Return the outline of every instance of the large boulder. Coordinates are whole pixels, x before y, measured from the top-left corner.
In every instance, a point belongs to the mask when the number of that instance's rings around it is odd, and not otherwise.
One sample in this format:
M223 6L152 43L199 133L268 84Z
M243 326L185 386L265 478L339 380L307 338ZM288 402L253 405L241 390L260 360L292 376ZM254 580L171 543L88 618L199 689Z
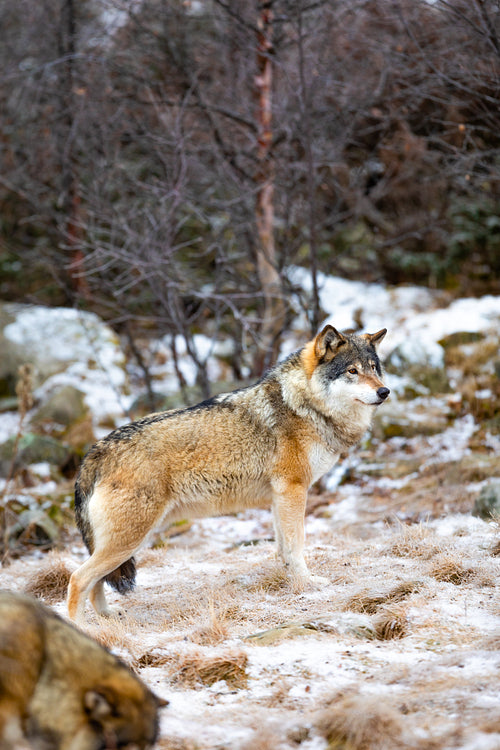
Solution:
M52 308L11 303L0 304L0 396L14 395L18 369L21 364L30 363L33 367L35 397L43 404L51 400L50 409L55 410L61 418L66 408L63 397L56 394L68 385L84 394L86 406L93 412L95 425L103 422L113 427L115 420L124 418L124 407L122 400L128 389L125 366L126 362L118 337L111 328L93 313L66 308ZM79 397L71 396L73 408Z
M96 314L68 308L50 308L42 306L32 306L13 303L0 304L0 380L16 377L17 367L26 362L33 364L39 384L50 376L63 371L73 362L84 362L90 367L123 365L123 355L118 337Z

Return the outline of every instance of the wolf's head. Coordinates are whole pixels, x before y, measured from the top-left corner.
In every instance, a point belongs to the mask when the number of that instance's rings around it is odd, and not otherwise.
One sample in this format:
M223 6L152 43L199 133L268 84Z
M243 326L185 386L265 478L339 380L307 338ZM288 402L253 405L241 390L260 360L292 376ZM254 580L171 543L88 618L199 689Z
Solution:
M327 325L307 346L305 352L305 363L314 393L325 405L329 405L334 409L343 411L348 410L357 404L375 407L382 403L388 397L390 390L383 384L381 367L376 347L386 335L386 328L374 334L366 334L360 335L340 333L332 325Z
M95 745L90 744L85 747L106 748L132 748L144 750L153 746L158 736L158 708L168 705L168 702L156 696L134 675L124 666L117 661L115 670L97 686L87 691L84 696L84 709L93 732Z

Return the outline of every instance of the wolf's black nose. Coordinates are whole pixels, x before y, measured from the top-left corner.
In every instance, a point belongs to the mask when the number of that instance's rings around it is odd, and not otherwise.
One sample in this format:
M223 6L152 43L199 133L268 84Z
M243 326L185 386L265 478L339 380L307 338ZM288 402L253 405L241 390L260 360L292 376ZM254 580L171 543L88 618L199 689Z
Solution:
M378 397L382 400L384 400L388 397L390 393L390 389L386 387L380 387L377 391L377 393Z

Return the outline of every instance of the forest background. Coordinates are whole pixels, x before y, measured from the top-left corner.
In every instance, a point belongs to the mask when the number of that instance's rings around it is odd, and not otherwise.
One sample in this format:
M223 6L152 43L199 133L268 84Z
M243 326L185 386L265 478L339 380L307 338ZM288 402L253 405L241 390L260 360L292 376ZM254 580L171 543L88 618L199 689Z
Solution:
M462 295L500 292L500 13L497 0L254 0L20 0L0 5L3 42L0 51L0 298L95 311L128 339L148 382L148 366L134 342L147 331L169 336L174 360L179 334L197 370L199 387L206 396L210 389L205 361L193 343L196 332L235 342L228 356L235 379L258 375L277 355L281 335L291 320L290 297L299 298L314 331L322 320L318 291L318 272L390 285L410 281ZM298 265L310 270L312 292L294 289L291 268Z

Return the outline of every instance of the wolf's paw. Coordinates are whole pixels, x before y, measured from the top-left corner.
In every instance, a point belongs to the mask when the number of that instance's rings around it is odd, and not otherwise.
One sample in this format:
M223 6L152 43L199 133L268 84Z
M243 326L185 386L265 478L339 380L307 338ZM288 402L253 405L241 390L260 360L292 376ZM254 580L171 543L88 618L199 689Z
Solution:
M330 584L330 580L327 577L315 575L311 575L308 580L309 582L315 586L319 587L324 586Z
M330 583L329 579L325 577L307 574L308 575L297 575L297 574L292 577L294 588L298 591L302 591L308 589L314 588L315 589L320 588Z
M116 609L112 607L107 606L99 609L97 613L99 616L105 619L117 620L122 619L124 615L123 611Z

